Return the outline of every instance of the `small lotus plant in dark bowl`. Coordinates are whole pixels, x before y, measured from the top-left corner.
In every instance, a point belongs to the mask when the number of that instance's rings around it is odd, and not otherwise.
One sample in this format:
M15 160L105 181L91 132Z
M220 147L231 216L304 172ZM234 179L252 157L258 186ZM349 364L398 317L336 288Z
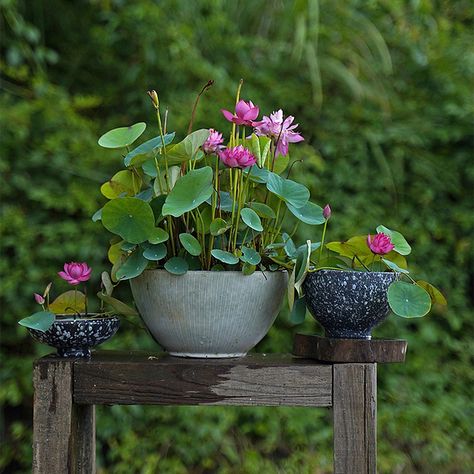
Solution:
M41 306L41 310L19 321L19 324L26 327L34 339L57 349L59 357L90 357L92 348L108 340L115 334L119 327L120 321L117 315L137 315L134 310L111 296L113 288L110 278L105 271L102 275L102 291L98 293L101 303L100 311L91 313L88 310L88 303L86 283L90 278L92 270L86 263L64 263L64 269L57 274L75 288L59 295L54 301L50 302L50 294L52 283L49 283L42 294L34 293L35 301ZM84 282L84 292L78 291L76 287ZM111 310L104 309L106 304Z
M342 338L370 339L372 329L386 319L391 310L395 315L406 318L417 318L428 314L433 303L447 305L446 300L440 291L428 282L412 278L408 269L406 258L411 252L411 247L401 233L380 225L376 229L376 234L354 236L346 241L325 243L326 228L331 214L330 206L326 206L324 210L325 224L323 228L321 241L315 244L308 241L306 246L300 247L290 281L294 287L290 288L289 298L292 309L291 318L295 323L303 322L307 308L322 326L328 338Z

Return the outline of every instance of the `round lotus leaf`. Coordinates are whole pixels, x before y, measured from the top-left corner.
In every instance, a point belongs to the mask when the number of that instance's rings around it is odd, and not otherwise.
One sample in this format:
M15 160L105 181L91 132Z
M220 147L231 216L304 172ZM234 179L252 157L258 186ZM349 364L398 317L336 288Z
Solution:
M105 148L121 148L127 146L131 144L139 137L140 137L146 128L146 124L142 121L131 126L126 127L122 127L111 130L107 132L99 138L98 143L101 146Z
M198 256L201 254L202 250L201 244L199 242L195 237L188 233L183 233L179 234L179 239L181 243L185 249L188 253L194 256Z
M402 317L409 318L421 317L425 315L430 311L431 305L431 298L427 291L418 285L401 281L396 281L391 284L387 292L388 300L390 307L395 314Z
M154 225L155 223L153 212L149 204L137 198L129 197L119 198L110 201L104 206L102 214L102 222L105 228L111 232L118 235L128 242L136 244L146 241L154 235L155 229Z
M241 212L241 218L244 223L253 230L261 232L263 229L260 218L259 217L255 211L249 208L243 208Z

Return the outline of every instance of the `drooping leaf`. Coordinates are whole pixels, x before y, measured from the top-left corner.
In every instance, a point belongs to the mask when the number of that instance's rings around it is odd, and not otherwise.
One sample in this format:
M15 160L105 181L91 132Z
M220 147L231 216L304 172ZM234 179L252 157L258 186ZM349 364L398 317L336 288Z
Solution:
M93 222L97 222L97 221L101 220L102 216L102 208L101 208L95 212L91 218Z
M209 130L205 129L201 129L195 131L190 134L183 140L179 143L171 147L167 151L167 159L169 165L177 165L192 159L196 160L203 156L203 153L198 151L207 139L209 135ZM160 159L165 158L161 154Z
M106 198L110 199L114 199L119 197L130 196L134 196L138 185L138 181L133 181L139 179L129 170L121 170L115 174L112 178L101 186L100 191Z
M367 235L362 235L360 236L356 236L351 238L346 241L340 242L331 242L326 244L326 247L330 250L335 252L342 256L353 258L356 254L358 257L369 256L373 256L371 251L367 244Z
M292 310L290 314L290 320L294 325L303 323L306 315L306 306L305 297L299 297L295 302L293 306Z
M212 183L213 177L213 172L211 167L207 166L202 168L191 170L185 175L178 179L174 187L166 199L162 212L163 216L171 215L177 218L187 212L196 208L210 197L213 191Z
M135 317L139 316L138 312L133 308L129 306L117 299L101 292L97 293L98 298L102 300L106 304L110 306L118 315L126 316Z
M297 257L295 265L295 288L301 297L301 287L303 283L309 268L311 251L311 241L307 240L306 244L300 247L297 251Z
M248 207L252 209L262 218L272 219L276 218L276 214L275 213L271 207L263 203L257 202L252 202L247 204Z
M210 227L210 231L211 235L216 236L224 234L230 227L230 226L224 219L220 218L216 218L211 222Z
M108 257L109 261L113 264L119 260L123 253L121 247L123 243L123 241L119 242L111 245L108 250Z
M323 213L323 209L319 206L311 202L307 202L303 207L297 208L286 202L287 207L293 215L303 222L310 225L317 225L324 224L325 220Z
M108 272L104 271L101 274L101 281L106 295L111 296L114 288L111 278Z
M380 224L376 229L378 233L383 233L389 236L391 241L394 246L394 251L402 255L409 255L411 252L411 247L406 240L402 234L396 231L394 231Z
M146 124L142 121L131 126L117 128L109 131L104 134L99 138L98 143L101 146L105 148L121 148L127 146L131 144L138 138L142 135L146 128Z
M149 204L139 199L131 197L113 199L106 204L103 209L102 220L104 227L111 232L119 235L125 240L129 242L138 244L147 240L153 235L155 220L152 209Z
M291 258L294 258L296 254L297 249L293 241L289 235L283 232L282 236L284 244L284 249L287 256Z
M239 259L233 254L229 252L218 249L214 249L211 251L211 255L218 260L224 263L232 265L238 263Z
M245 262L242 267L242 273L247 276L248 276L254 273L256 269L256 265L253 265L247 262Z
M180 257L173 257L167 261L164 266L165 269L170 273L171 273L175 275L181 275L185 274L188 270L189 266L187 261L184 258Z
M42 332L46 332L53 324L55 321L55 314L49 311L40 311L20 320L18 323L19 324L25 327L37 330Z
M162 140L160 135L143 143L130 152L125 156L124 161L125 166L139 166L143 164L149 157L150 153L158 151L162 146ZM175 132L168 134L164 135L164 144L169 145L173 140L175 136Z
M116 278L119 280L128 280L134 278L138 276L144 271L148 264L148 260L143 256L141 249L137 249L129 255L120 267L116 272Z
M154 261L158 261L166 257L167 253L167 249L165 245L161 243L155 245L153 244L146 243L142 245L143 249L143 255L147 260Z
M86 298L84 294L80 291L73 290L69 290L61 294L51 303L49 305L48 309L52 312L56 314L64 314L83 313L85 310L86 302Z
M416 283L427 291L430 296L432 304L439 304L444 306L447 305L447 301L443 294L436 287L431 284L427 282L422 280L418 280Z
M241 218L244 223L249 227L254 230L259 232L263 231L263 227L261 221L259 217L255 211L249 208L243 208L241 211Z
M288 304L290 311L294 308L293 307L295 299L295 288L294 288L296 273L296 267L294 266L290 274L287 290L287 296Z
M394 281L389 287L387 294L390 307L396 315L406 318L413 318L425 316L430 310L431 306L431 300L430 296L426 290L420 286L414 284L401 281Z
M382 258L382 261L392 270L396 272L407 274L409 273L409 271L400 267L395 263L385 258Z
M284 201L296 208L301 208L308 202L310 195L309 190L303 185L294 181L280 177L277 173L270 173L267 182L267 189Z
M185 250L189 253L194 256L198 256L202 253L202 248L200 242L192 235L188 233L179 233L179 239Z
M241 262L248 263L252 265L258 265L261 261L261 257L259 253L254 249L250 247L242 246L241 251L242 249L242 254L240 258Z

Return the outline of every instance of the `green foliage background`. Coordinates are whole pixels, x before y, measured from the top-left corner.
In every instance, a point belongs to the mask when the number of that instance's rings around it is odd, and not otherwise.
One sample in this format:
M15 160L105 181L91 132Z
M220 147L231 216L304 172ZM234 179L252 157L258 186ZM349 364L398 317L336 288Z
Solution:
M170 111L169 130L185 131L195 93L211 78L217 81L201 102L196 125L226 129L219 108L231 108L238 78L245 78L243 97L252 99L266 114L281 107L296 117L307 141L293 148L295 158L304 160L294 168L293 177L303 180L321 206L330 201L333 211L330 229L332 239L373 231L379 222L404 232L415 251L410 263L418 276L442 288L450 302L446 311L438 308L425 320L411 321L391 318L377 331L377 335L409 339L407 364L379 367L379 472L384 473L473 473L473 443L472 358L474 261L472 244L474 171L473 152L474 7L469 0L320 0L187 1L55 0L16 1L0 0L2 17L0 122L1 144L1 343L0 400L2 404L0 462L1 472L30 473L31 457L31 361L50 350L34 343L16 321L34 310L33 291L40 291L66 260L89 261L97 276L107 265L105 250L109 236L89 218L102 202L98 186L120 167L119 157L96 146L97 137L107 129L145 119L152 130L153 113L145 90L155 88ZM98 409L98 457L100 473L331 473L331 425L328 411L304 409L161 408L116 406ZM158 350L149 337L138 326L124 323L118 335L103 348ZM283 312L258 351L290 351L293 329ZM319 330L309 317L304 330ZM307 227L299 233L313 238L314 229Z

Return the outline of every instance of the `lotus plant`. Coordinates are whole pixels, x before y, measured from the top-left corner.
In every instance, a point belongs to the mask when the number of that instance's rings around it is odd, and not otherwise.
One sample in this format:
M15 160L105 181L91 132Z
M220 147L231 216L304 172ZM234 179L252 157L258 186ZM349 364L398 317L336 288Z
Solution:
M343 270L369 272L395 272L398 276L396 280L390 284L387 294L388 303L392 312L401 317L412 318L425 316L431 309L432 304L447 305L446 299L438 289L428 282L421 280L416 280L412 277L408 268L406 257L411 253L411 247L401 233L381 225L377 226L375 234L359 235L352 237L345 241L325 243L326 228L332 213L330 206L326 205L323 211L323 215L326 221L323 228L321 242L314 244L309 241L299 249L291 280L294 287L290 288L289 299L292 311L291 318L297 324L304 320L306 309L302 289L302 284L307 272L316 272L320 270ZM288 240L284 248L296 248L292 241Z
M148 126L143 122L111 130L100 137L98 144L116 155L125 166L101 186L101 192L108 201L93 217L94 221L101 221L104 227L113 234L108 253L112 266L111 276L114 282L135 278L148 268L162 268L177 276L192 270L242 270L245 275L258 270L276 270L292 268L292 261L277 250L289 235L285 233L286 215L292 215L300 222L312 225L321 225L326 221L321 207L310 201L310 192L305 186L289 178L291 166L288 147L304 140L291 115L286 117L281 109L259 120L260 108L252 100L240 98L242 81L237 90L234 110L221 109L224 118L229 124L229 134L212 123L209 128L193 130L194 115L201 94L212 84L211 80L199 94L193 109L187 135L176 143L177 132L167 130L167 114L163 114L157 91L148 92L156 115L156 135L141 143L136 142Z
M19 324L26 327L44 332L48 330L56 320L57 315L70 315L74 318L91 318L111 314L129 316L136 316L137 314L135 310L116 299L111 296L114 286L107 272L103 272L101 276L102 284L101 290L97 295L101 301L100 312L91 314L88 311L88 302L86 282L90 279L93 270L84 262L80 263L74 262L69 263L65 263L62 270L58 272L59 276L74 288L64 292L59 295L52 301L50 301L52 282L48 284L42 294L36 293L33 294L35 302L41 307L41 310L19 321ZM76 287L82 283L84 284L84 292L79 291ZM104 309L107 304L108 310Z

